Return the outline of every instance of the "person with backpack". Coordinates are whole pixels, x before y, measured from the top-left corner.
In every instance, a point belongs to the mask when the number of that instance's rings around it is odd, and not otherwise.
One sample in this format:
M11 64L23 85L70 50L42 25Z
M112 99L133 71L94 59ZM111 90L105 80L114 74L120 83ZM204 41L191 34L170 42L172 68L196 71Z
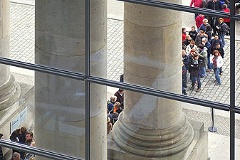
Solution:
M222 49L225 45L225 42L224 37L229 31L229 26L225 23L223 18L219 18L219 23L216 27L218 34L219 38L221 39L223 44Z

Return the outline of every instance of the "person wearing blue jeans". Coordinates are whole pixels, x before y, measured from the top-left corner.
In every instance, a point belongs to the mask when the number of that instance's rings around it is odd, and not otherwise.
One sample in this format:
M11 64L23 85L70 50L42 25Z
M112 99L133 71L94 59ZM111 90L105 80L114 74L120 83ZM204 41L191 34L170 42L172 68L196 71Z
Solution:
M198 47L199 54L199 58L198 62L199 60L200 73L200 77L202 78L206 76L207 75L206 72L207 60L208 62L207 55L207 50L206 46L205 48L203 44L199 44Z
M214 72L216 81L217 83L215 84L220 85L221 85L220 74L219 75L220 71L220 68L214 68Z
M223 60L218 50L214 50L213 53L214 56L212 62L213 60L213 65L215 77L217 83L215 84L217 85L221 85L220 72L220 68L221 68L223 64Z
M189 68L190 75L192 83L192 85L190 89L193 90L196 82L197 81L198 88L197 88L196 92L199 92L201 89L200 73L199 57L199 54L196 52L191 58L191 60Z
M216 26L219 38L220 39L222 40L222 45L223 43L222 48L226 45L225 44L224 36L227 35L225 34L229 32L229 28L227 24L225 23L223 18L219 18L219 25Z

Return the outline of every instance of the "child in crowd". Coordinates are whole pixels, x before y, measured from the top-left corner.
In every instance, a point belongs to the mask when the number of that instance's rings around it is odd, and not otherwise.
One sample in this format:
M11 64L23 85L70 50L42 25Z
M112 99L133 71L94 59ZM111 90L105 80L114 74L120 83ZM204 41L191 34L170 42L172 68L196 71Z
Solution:
M221 68L223 64L223 60L218 50L214 50L213 52L213 56L212 60L214 71L216 81L216 85L221 85L220 74L220 68Z

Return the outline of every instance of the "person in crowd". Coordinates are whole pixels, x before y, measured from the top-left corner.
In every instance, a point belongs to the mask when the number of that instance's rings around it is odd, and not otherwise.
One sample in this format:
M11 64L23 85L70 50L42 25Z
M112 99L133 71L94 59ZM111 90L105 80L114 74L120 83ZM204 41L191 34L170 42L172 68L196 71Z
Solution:
M35 147L35 140L33 138L33 132L26 132L26 138L25 145L32 146L30 147ZM35 159L33 158L36 156L30 153L25 153L24 155L24 159L29 160Z
M202 41L203 46L207 49L207 67L206 71L209 72L212 70L212 65L210 59L210 55L212 54L211 49L211 45L209 41L205 38L203 38Z
M33 132L26 132L26 139L25 144L32 147L35 147L35 140L33 138Z
M186 28L182 28L182 43L186 38L186 34L187 36L186 29Z
M189 55L187 55L185 50L182 50L182 61L188 71L189 61Z
M205 31L201 30L200 29L199 33L196 38L195 42L197 46L200 44L202 44L202 39L204 38L208 38L207 34L205 34Z
M107 103L107 108L109 113L112 113L113 112L114 104L117 100L117 97L115 96L111 96L109 101Z
M219 0L222 6L223 9L223 5L226 4L226 6L230 5L230 2L227 0Z
M210 42L211 46L211 50L213 51L213 47L216 46L216 43L219 43L221 48L223 48L223 46L222 42L219 38L217 34L215 34L214 37Z
M210 9L220 11L222 10L222 5L220 1L218 0L210 0L209 2L208 0L207 8Z
M3 160L3 153L1 145L0 148L0 160ZM1 132L0 134L0 139L4 138L3 137L3 134Z
M12 156L12 160L21 160L20 155L18 152L14 152Z
M207 48L203 46L205 45L202 44L200 44L198 45L199 59L200 75L201 78L205 77L207 74L206 74L207 58Z
M220 11L222 10L222 5L220 1L218 0L210 0L207 5L207 8L210 9ZM218 24L218 22L217 17L208 17L209 21L210 21L209 23L213 29L213 34L216 34L216 27Z
M191 29L192 30L188 32L190 33L188 33L193 40L195 40L198 33L195 28L195 26L192 26Z
M123 109L121 107L121 103L120 102L116 102L114 105L114 108L113 113L116 113L116 111L119 115L121 113Z
M112 117L111 122L113 126L118 120L119 114L116 112L112 114L111 117Z
M13 131L11 135L10 136L10 140L14 142L21 143L19 144L24 144L26 140L25 137L26 131L27 133L27 128L23 126L23 127L17 129ZM24 152L13 149L13 153L16 152L20 153L22 159L23 159L24 153Z
M124 82L124 74L121 74L120 77L120 82Z
M24 144L25 142L25 134L27 130L26 127L22 127L20 128L19 128L13 131L11 135L10 134L10 139L11 141L20 143Z
M227 32L228 34L229 29L228 25L225 23L223 18L219 18L219 23L216 27L218 33L219 39L223 40L222 41L222 45L223 43L222 48L225 46L225 40L224 39Z
M212 33L213 33L212 27L208 24L206 26L206 32L204 33L206 33L208 37L208 41L211 41L212 37Z
M183 63L182 65L182 93L183 95L187 95L186 89L184 88L187 88L187 70L185 65Z
M113 127L113 125L112 125L110 117L107 117L107 133L108 135L111 131Z
M220 44L218 43L217 42L215 47L213 47L213 50L218 50L222 58L224 58L224 49L220 47ZM222 67L220 67L220 71L219 74L222 75L223 69L222 71Z
M116 102L120 102L121 103L121 107L124 108L124 90L122 89L120 89L116 92L115 92L114 96L118 97L117 98Z
M190 5L190 7L194 6L196 8L202 8L202 4L203 4L202 0L191 0ZM196 18L198 14L196 12L195 14L195 18Z
M197 28L197 32L199 32L200 28L200 27L203 23L204 18L205 19L203 14L199 14L196 18L195 21ZM195 40L195 39L194 38L194 40Z
M230 13L230 9L228 8L227 4L223 4L222 7L222 11L226 13ZM228 26L230 29L230 18L228 17L223 19L225 20L224 21ZM229 34L228 32L227 34Z
M185 50L186 50L187 47L190 43L192 39L190 36L191 35L186 35L186 39L183 41L182 45L182 49Z
M218 50L214 50L213 52L213 56L212 60L214 71L216 81L216 85L221 85L220 74L219 76L220 71L220 67L221 68L223 64L223 60Z
M197 46L195 45L195 41L193 40L192 39L190 43L187 47L186 50L186 54L189 55L192 49L197 50Z
M208 2L211 0L203 0L203 6L202 4L203 8L207 8Z
M206 31L206 27L208 24L208 19L204 18L206 19L203 19L203 21L199 28L199 33L201 29L203 31L205 32Z
M224 50L224 49L220 47L222 46L218 43L217 42L213 48L213 52L214 50L218 50L222 58L224 58L225 55Z
M116 102L114 105L114 109L112 114L111 112L110 118L111 116L111 122L114 126L115 123L118 119L119 114L123 111L123 107L122 109L121 104L120 102Z
M199 71L200 73L199 58L199 54L195 51L196 52L191 52L191 56L190 61L189 70L192 83L192 86L191 84L190 90L194 90L196 82L197 82L197 87L198 85L196 92L199 92L201 89L201 85L200 76Z

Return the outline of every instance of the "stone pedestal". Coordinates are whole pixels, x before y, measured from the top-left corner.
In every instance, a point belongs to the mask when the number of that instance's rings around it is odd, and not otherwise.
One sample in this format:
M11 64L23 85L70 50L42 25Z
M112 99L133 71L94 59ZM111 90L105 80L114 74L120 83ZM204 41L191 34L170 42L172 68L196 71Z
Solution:
M14 84L17 84L17 90L15 93L21 93L19 97L16 102L8 106L8 107L0 112L0 124L1 132L4 136L3 135L4 139L9 139L10 133L12 133L14 130L23 126L24 126L31 131L34 126L34 98L34 94L33 77L31 76L20 74L13 72L11 72L13 76L11 76L16 78L16 80ZM4 159L5 160L10 160L12 157L12 150L8 148L3 147ZM21 92L18 92L18 90L21 90Z
M108 136L108 160L124 160L128 159L135 160L201 160L207 160L208 158L208 134L205 130L204 132L204 127L203 123L198 122L194 121L191 121L191 125L193 126L194 132L194 137L192 143L188 147L177 153L159 157L150 157L147 155L137 155L127 151L126 150L119 147L113 140L114 133L112 131Z
M83 81L76 80L53 75L35 72L35 92L36 122L35 129L37 146L74 156L84 158L85 154L85 86ZM84 0L38 0L35 2L36 14L36 63L73 71L84 73L85 69L85 8ZM107 27L106 10L106 0L91 0L91 51L90 66L92 75L106 78L106 66L107 62L106 51L106 31ZM106 140L107 132L106 125L107 120L106 113L106 86L91 84L91 104L90 108L91 112L91 159L107 159L107 145ZM44 159L42 157L37 158Z
M125 3L124 22L124 80L129 83L150 87L157 89L181 94L182 87L181 80L182 74L181 69L182 65L181 58L181 13L176 11L128 3ZM112 140L117 147L122 151L127 153L127 157L122 159L142 159L146 160L155 159L167 159L164 157L169 157L180 160L186 159L186 155L188 155L196 142L194 142L194 130L186 118L182 111L181 103L177 101L142 94L129 91L125 91L125 95L124 110L113 129L112 136ZM111 146L108 146L109 151L108 155L113 159L120 159L111 150ZM182 3L178 0L171 0L170 3Z

